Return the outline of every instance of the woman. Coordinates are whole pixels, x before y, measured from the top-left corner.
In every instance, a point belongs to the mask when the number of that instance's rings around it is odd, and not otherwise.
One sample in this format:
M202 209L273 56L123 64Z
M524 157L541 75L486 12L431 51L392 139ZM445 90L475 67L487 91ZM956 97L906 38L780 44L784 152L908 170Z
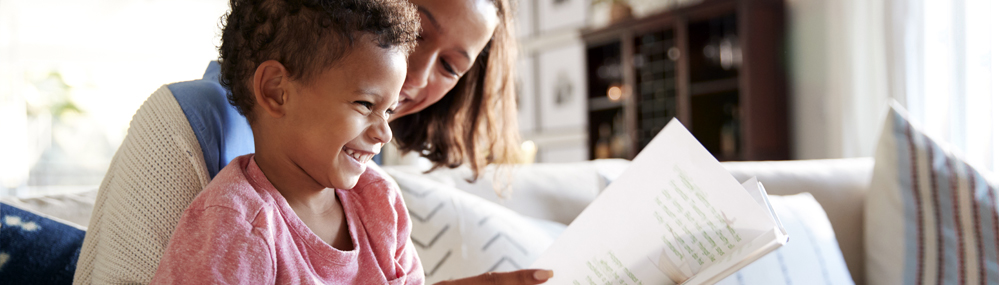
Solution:
M416 48L410 55L407 77L399 97L400 102L390 124L398 147L403 151L415 151L433 162L434 167L457 167L464 164L472 169L474 178L478 177L481 168L492 163L512 163L517 156L518 132L515 109L514 76L516 53L512 8L508 0L409 0L416 6L421 17L422 31ZM464 279L442 282L446 284L539 284L551 277L553 272L546 270L521 270L502 273L489 273Z
M418 8L421 19L422 31L416 48L409 58L408 74L400 95L395 117L391 123L395 138L401 150L421 153L433 162L435 167L456 167L466 163L477 177L480 168L488 164L513 162L516 157L518 141L515 108L514 79L515 45L512 27L511 13L508 0L411 0Z

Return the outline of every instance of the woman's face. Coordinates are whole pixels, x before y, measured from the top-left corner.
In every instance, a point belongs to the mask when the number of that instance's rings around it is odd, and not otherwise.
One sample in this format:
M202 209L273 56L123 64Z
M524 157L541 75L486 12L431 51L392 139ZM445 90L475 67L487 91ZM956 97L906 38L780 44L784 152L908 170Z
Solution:
M474 61L490 39L499 21L496 8L490 0L410 0L418 9L421 19L421 31L416 48L409 56L407 74L399 96L399 104L395 110L393 119L420 111L441 99L472 66Z

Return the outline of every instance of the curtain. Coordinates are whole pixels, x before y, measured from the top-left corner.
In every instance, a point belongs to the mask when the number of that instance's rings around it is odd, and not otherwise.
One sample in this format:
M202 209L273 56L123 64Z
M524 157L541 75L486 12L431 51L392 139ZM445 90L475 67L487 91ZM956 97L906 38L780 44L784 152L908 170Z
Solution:
M227 0L0 0L0 195L29 195L72 188L96 188L101 181L135 111L150 94L163 84L201 78L207 64L218 57L220 17L228 10Z
M786 0L789 30L791 96L790 100L793 136L793 156L797 159L813 159L872 156L881 122L884 118L887 103L892 95L888 92L886 46L888 42L885 29L877 29L885 22L884 5L888 0Z
M971 164L995 173L1000 164L1000 113L1000 52L1000 21L996 18L1000 13L1000 0L886 0L886 31L889 41L886 50L890 92L906 106L912 120L930 136L948 143Z
M898 101L908 108L911 119L930 136L947 143L972 165L996 173L1000 163L1000 46L1000 0L847 0L837 1L815 0L786 0L789 22L791 102L794 158L802 159L873 156L880 124L884 118L889 99Z

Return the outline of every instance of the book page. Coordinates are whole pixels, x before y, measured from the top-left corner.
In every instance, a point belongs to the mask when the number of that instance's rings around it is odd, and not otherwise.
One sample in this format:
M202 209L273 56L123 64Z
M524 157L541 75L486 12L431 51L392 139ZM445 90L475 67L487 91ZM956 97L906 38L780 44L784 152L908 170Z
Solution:
M556 275L550 282L554 284L676 284L681 283L714 264L730 259L731 253L737 250L748 251L743 246L769 232L773 232L775 227L770 216L697 140L678 121L673 120L656 136L634 160L626 171L615 181L586 209L577 218L543 255L530 267L553 269Z
M757 179L755 175L741 184L751 196L760 206L761 208L766 210L774 223L778 228L779 232L783 234L787 234L781 223L766 197L768 195L762 184Z
M764 196L767 194L762 195L761 190L757 187L759 187L759 183L755 175L740 184L747 192L762 208L767 209L767 205L764 200Z

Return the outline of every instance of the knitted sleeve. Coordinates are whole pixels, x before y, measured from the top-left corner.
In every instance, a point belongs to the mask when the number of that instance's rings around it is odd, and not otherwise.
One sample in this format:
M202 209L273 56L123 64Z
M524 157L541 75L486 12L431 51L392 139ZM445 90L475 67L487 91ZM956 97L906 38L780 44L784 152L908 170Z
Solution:
M164 85L148 98L133 117L126 137L113 158L106 176L101 184L74 276L74 284L149 283L165 248L182 213L195 197L210 181L200 146L181 108L168 88Z

